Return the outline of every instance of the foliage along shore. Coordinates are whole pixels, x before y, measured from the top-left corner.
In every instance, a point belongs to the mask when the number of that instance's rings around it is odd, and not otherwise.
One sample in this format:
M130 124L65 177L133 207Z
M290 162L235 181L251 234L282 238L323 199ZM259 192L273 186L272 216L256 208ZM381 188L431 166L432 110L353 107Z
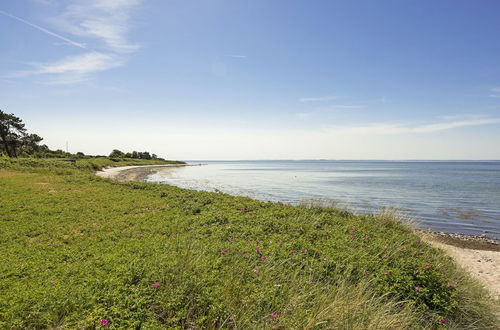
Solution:
M478 283L457 267L447 255L423 242L412 229L399 222L396 214L390 212L359 216L336 208L294 206L264 202L218 193L192 191L170 186L135 182L119 182L97 177L93 172L105 166L154 164L152 160L139 160L142 164L105 159L70 162L38 159L15 159L0 157L0 239L3 261L0 265L0 328L22 329L27 328L294 328L320 329L335 328L370 329L447 328L458 329L492 329L496 328L495 303Z

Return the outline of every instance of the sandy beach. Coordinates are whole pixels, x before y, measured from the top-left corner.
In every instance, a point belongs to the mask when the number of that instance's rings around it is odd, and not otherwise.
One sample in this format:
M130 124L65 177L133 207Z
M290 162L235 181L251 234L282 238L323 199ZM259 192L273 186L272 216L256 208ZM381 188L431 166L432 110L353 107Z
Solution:
M113 179L120 181L145 181L149 175L153 174L161 170L165 170L167 168L179 167L188 166L197 166L199 165L183 164L168 164L164 165L128 166L106 168L101 171L96 172L97 175L101 177Z
M479 280L488 290L494 298L500 299L500 245L495 241L481 237L475 236L468 236L456 234L432 233L422 233L424 240L436 247L442 249L449 255L463 268Z
M421 234L427 242L443 250L451 256L458 264L481 282L491 293L496 299L500 299L500 245L497 241L480 236L470 236L458 234L452 234L428 232L421 231ZM168 165L136 166L130 166L107 168L96 173L99 176L113 179L121 181L145 181L148 176L166 168L185 166L198 166L189 164L185 165L170 164Z

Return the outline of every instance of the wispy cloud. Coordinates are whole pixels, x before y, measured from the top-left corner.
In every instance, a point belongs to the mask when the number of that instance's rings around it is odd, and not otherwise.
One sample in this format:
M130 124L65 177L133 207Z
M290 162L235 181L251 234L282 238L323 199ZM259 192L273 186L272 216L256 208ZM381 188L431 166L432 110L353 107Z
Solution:
M54 32L26 20L11 14L0 10L0 14L4 15L11 18L21 22L41 31L47 34L64 41L68 44L81 48L86 49L86 45L72 40Z
M49 63L31 63L33 70L20 71L11 75L11 77L21 77L37 75L44 75L48 78L43 83L54 84L72 84L90 80L90 74L106 70L120 66L123 60L118 55L104 53L92 52L79 55L66 57L57 61Z
M300 102L305 102L303 103L310 102L319 102L335 100L339 98L338 96L332 95L326 95L328 96L312 97L302 97L297 100Z
M369 135L373 134L380 135L390 135L401 134L416 133L420 134L437 132L440 131L465 127L487 125L496 124L500 123L500 118L487 118L483 119L467 120L434 123L414 126L395 123L377 123L355 126L345 126L331 127L330 130L347 134L362 135Z
M367 107L365 105L353 104L340 104L338 105L333 105L319 108L313 111L312 111L297 113L295 115L297 118L302 120L316 115L323 115L327 113L339 112L348 110L352 110L363 109Z
M131 16L136 8L143 0L73 0L67 5L62 14L52 18L51 21L60 28L76 36L92 39L102 42L105 47L114 52L120 53L124 53L136 51L140 45L130 42L127 35L131 26L130 22Z
M248 58L246 57L248 56L244 55L231 54L226 56L233 58L237 58L241 59Z
M73 84L92 79L92 74L125 65L128 54L138 50L140 46L128 40L128 34L132 25L130 21L132 15L142 0L71 0L66 2L57 15L47 18L57 30L73 36L71 39L39 25L1 10L0 13L25 24L65 42L70 45L86 50L84 53L44 63L28 63L33 69L14 73L9 76L13 77L20 77L34 75L48 77L44 83ZM56 8L58 3L50 1L35 1L39 4ZM74 40L74 37L85 39L85 43Z
M495 98L500 98L500 87L494 87L489 89L489 91L492 93L488 96L490 97Z

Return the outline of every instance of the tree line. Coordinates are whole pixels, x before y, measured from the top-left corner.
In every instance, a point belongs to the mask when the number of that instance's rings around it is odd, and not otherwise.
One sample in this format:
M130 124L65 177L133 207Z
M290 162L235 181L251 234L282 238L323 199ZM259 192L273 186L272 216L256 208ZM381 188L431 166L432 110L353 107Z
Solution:
M39 144L44 139L37 134L29 133L28 132L23 121L12 113L10 114L0 110L0 156L5 155L9 157L22 157L26 156L40 158L69 158L98 157L107 157L105 156L92 156L86 155L82 152L77 152L75 155L60 149L56 150L51 150L46 144ZM115 148L108 157L113 158L155 159L163 160L158 158L156 154L151 154L147 151L139 152L135 151L125 153Z
M115 149L110 153L109 157L112 158L123 158L144 159L159 159L156 154L150 154L150 153L146 151L142 152L135 151L129 152L123 152L117 149Z

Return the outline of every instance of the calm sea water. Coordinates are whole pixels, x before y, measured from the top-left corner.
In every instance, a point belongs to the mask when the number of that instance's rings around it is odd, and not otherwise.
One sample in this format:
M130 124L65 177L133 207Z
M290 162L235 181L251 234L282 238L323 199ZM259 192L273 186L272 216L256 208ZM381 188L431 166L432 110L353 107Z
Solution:
M185 188L213 191L217 190L236 195L243 195L262 200L296 203L306 199L334 200L348 206L350 210L360 213L373 212L384 206L395 206L420 223L422 228L430 228L437 231L454 232L469 234L481 234L500 239L500 161L454 162L343 161L211 161L202 166L191 166L163 170L149 177L149 181L165 183Z

